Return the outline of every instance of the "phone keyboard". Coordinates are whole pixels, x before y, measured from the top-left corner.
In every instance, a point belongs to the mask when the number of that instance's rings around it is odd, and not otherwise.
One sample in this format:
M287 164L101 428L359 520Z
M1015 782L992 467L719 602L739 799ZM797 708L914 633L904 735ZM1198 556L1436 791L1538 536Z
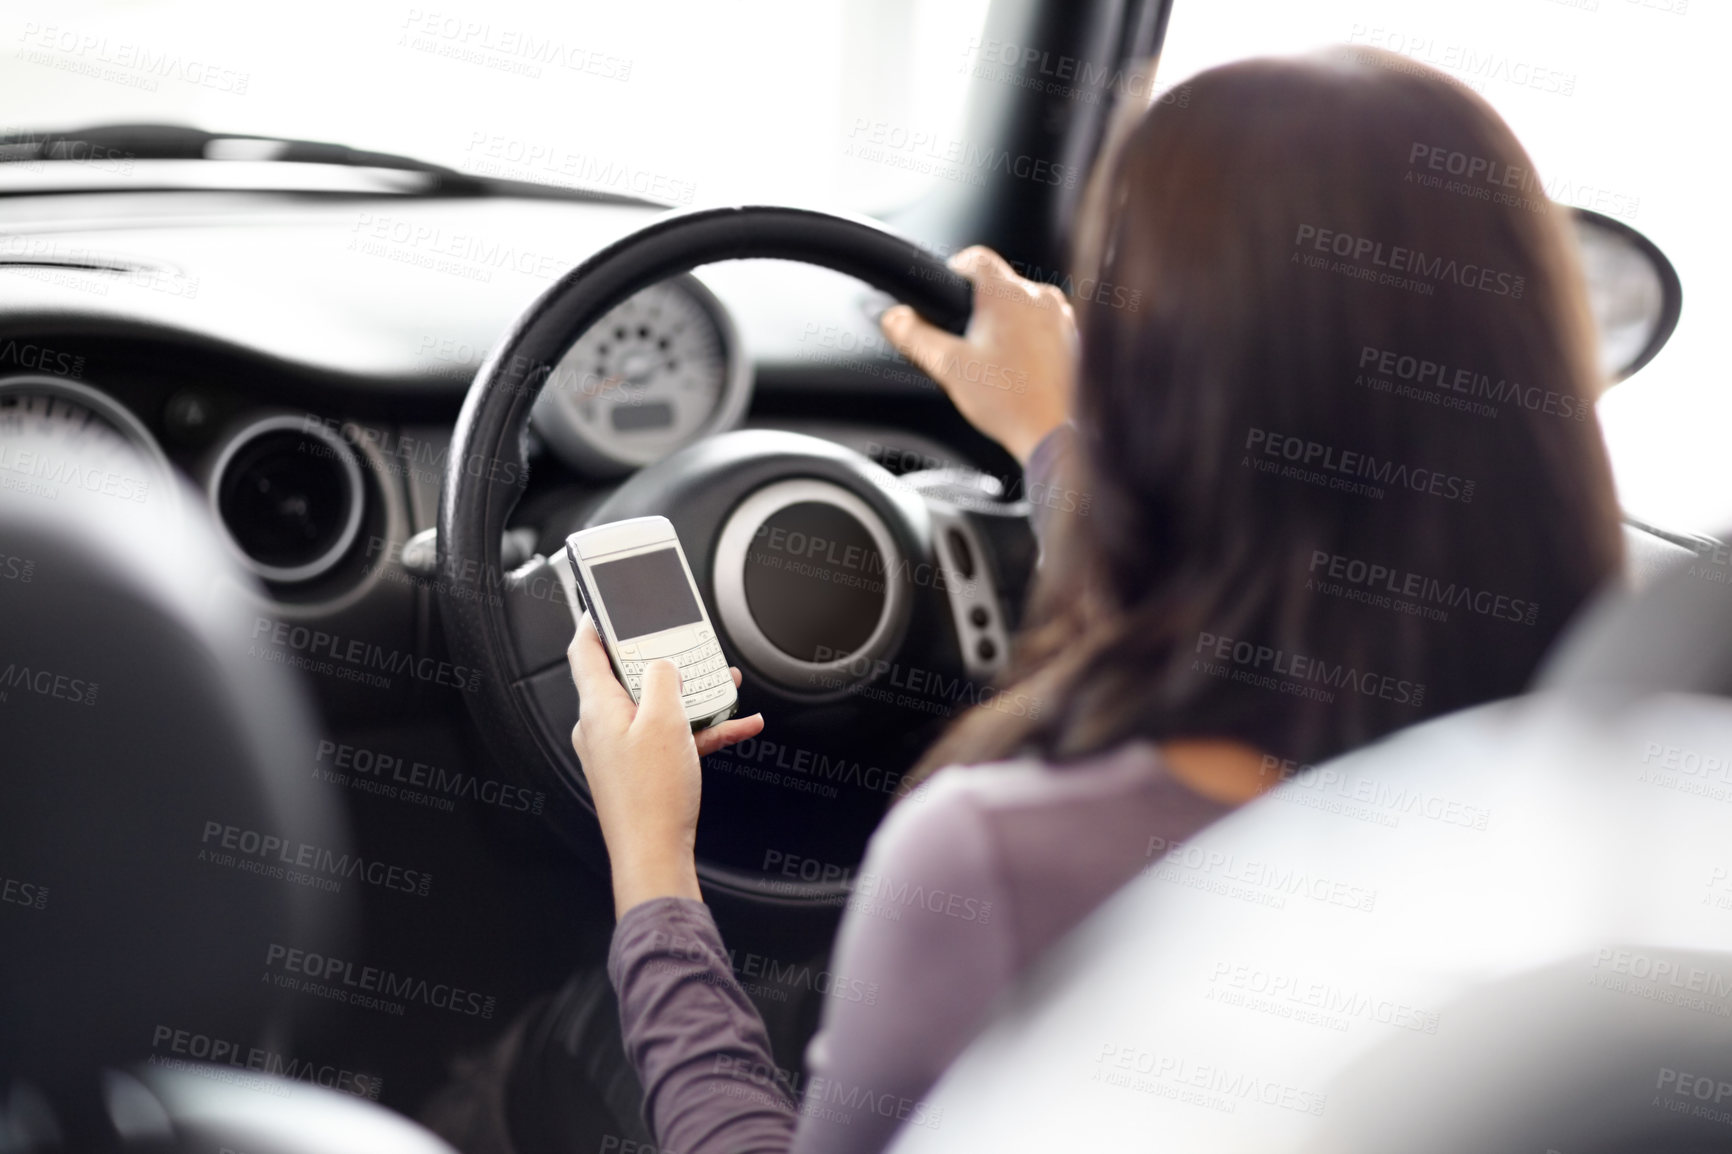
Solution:
M682 698L689 699L706 696L725 682L732 683L725 657L712 638L685 650L664 656L674 661L682 676ZM621 663L626 685L636 699L641 690L643 670L649 661L641 659L622 659Z

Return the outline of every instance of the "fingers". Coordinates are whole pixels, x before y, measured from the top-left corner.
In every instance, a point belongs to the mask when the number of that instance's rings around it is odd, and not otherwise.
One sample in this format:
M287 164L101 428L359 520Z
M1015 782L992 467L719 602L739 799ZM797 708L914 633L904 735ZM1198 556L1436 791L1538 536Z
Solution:
M948 263L952 270L973 282L978 286L987 281L1012 281L1021 279L1010 265L994 250L985 246L975 245L964 249L953 256Z
M1002 256L986 246L971 246L952 257L949 263L952 269L975 285L976 311L993 307L992 301L1028 305L1039 308L1070 311L1069 303L1062 290L1050 283L1023 278Z
M886 310L881 319L881 327L886 336L903 356L935 380L944 383L945 366L957 363L968 348L965 340L943 330L922 318L907 305L898 305Z
M744 718L733 719L703 730L695 735L696 746L700 757L706 756L730 745L753 737L762 732L765 723L761 712Z
M688 726L681 696L682 679L675 662L666 658L660 658L648 663L644 669L637 714L633 725L661 725L676 721L682 727Z
M729 671L735 687L737 689L742 685L743 676L739 668L730 666Z
M581 711L586 714L607 713L617 715L632 705L630 695L615 675L603 644L590 616L586 612L568 648L568 660L579 696Z

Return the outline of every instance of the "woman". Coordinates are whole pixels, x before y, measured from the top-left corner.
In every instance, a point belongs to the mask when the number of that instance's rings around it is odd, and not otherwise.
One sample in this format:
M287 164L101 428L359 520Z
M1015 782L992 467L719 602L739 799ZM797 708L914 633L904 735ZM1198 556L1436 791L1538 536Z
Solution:
M1024 718L980 708L959 719L919 767L928 785L892 811L872 841L831 968L878 991L872 1003L830 998L798 1092L778 1075L759 1019L733 977L693 867L700 752L759 732L763 718L739 719L693 740L685 730L672 666L651 666L639 708L613 679L592 626L582 627L570 650L584 710L572 741L585 766L612 861L618 924L608 965L658 1145L673 1152L879 1150L900 1125L936 1125L921 1098L1026 964L1156 855L1278 780L1271 767L1316 762L1435 714L1520 691L1561 624L1622 562L1610 472L1589 406L1600 390L1587 307L1561 216L1513 209L1436 181L1416 158L1441 149L1528 171L1529 159L1491 108L1440 75L1384 54L1354 56L1243 62L1197 76L1187 106L1154 105L1119 134L1095 174L1079 229L1076 322L1056 291L1022 282L992 253L973 249L954 264L976 284L976 312L966 338L948 337L901 308L885 315L885 331L945 387L964 415L1026 463L1030 484L1074 486L1086 499L1041 525L1044 560L1007 686L1043 704ZM970 360L1027 371L1023 395L971 385ZM947 901L884 906L912 885Z

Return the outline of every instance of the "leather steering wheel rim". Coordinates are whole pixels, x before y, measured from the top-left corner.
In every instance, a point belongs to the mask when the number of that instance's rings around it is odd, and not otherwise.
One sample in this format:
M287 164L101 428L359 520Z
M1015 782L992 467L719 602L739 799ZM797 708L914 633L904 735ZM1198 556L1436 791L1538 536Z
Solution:
M480 672L479 682L465 695L471 715L500 758L521 776L529 764L559 764L560 752L543 744L551 739L520 683L539 670L522 669L504 602L498 597L474 596L475 573L494 579L486 588L507 588L501 569L501 541L507 518L527 485L526 436L530 414L541 388L572 343L610 310L645 288L701 265L737 259L778 259L812 264L850 275L909 304L932 322L952 332L963 333L972 310L972 286L926 249L870 221L810 210L775 206L738 206L673 212L608 245L565 274L522 313L480 366L461 410L446 462L437 515L437 603L453 662ZM699 875L708 883L764 901L776 899L729 867L714 867L698 860ZM555 773L571 798L593 813L588 794L564 773ZM834 899L834 887L815 882L807 899Z

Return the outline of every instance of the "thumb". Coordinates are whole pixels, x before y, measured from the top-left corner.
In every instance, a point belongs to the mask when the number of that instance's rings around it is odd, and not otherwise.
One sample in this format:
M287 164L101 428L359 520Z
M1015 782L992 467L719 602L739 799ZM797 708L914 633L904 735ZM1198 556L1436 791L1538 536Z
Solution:
M662 658L649 662L644 669L640 701L634 723L661 724L671 717L684 721L684 708L681 696L682 677L672 659Z

